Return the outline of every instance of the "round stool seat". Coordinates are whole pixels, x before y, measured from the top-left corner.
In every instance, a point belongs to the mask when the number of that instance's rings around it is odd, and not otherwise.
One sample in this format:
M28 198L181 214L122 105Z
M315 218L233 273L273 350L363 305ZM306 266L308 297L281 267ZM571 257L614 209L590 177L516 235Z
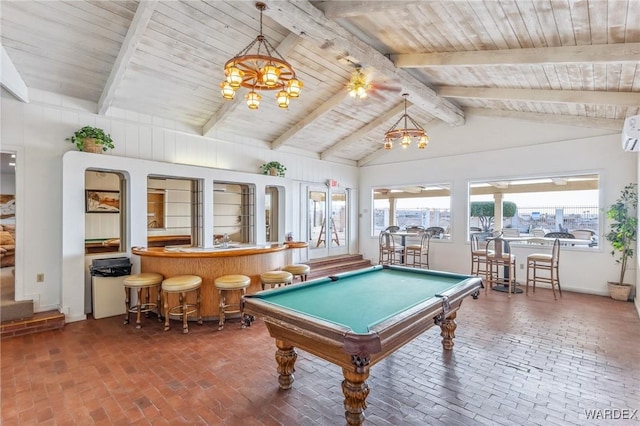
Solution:
M250 277L243 275L225 275L215 279L214 282L216 288L226 290L233 290L247 288L250 284L251 280Z
M290 272L284 271L268 271L264 272L260 275L261 281L265 284L269 284L290 283L292 280L293 276Z
M243 328L250 324L250 320L244 316L242 298L246 293L246 288L250 286L251 281L250 277L240 274L219 276L214 280L214 284L219 293L219 325L217 329L222 330L225 322L227 314L239 314L241 322ZM238 303L232 303L227 301L227 293L238 291Z
M311 269L309 265L303 264L291 264L293 265L288 265L282 268L283 271L285 271L289 272L294 275L305 275L309 273Z
M293 281L293 276L290 272L277 270L272 271L267 271L260 274L262 289L264 290L266 285L269 285L271 288L282 285L290 285Z
M124 280L124 285L128 287L144 287L153 286L161 284L164 278L162 274L156 273L141 273L128 276Z
M198 325L203 323L200 311L200 296L202 280L201 276L191 275L179 275L164 280L161 287L164 299L165 323L164 330L167 331L170 329L170 316L181 318L183 323L183 333L188 333L188 315L195 313ZM168 300L168 293L179 293L179 304L170 308ZM186 294L194 290L196 294L195 303L187 302L187 298Z
M136 313L136 328L141 328L141 314L144 313L148 318L151 311L155 310L158 316L158 320L161 321L160 306L160 291L158 290L156 294L156 303L150 303L150 289L155 288L160 286L164 278L162 274L146 272L127 276L123 281L125 292L125 317L124 324L129 324L129 313ZM131 293L135 290L137 294L137 301L135 306L131 306ZM146 293L145 301L143 303L143 293Z
M184 292L196 289L200 286L202 282L202 278L198 276L192 275L182 275L165 279L162 283L162 290L166 292Z

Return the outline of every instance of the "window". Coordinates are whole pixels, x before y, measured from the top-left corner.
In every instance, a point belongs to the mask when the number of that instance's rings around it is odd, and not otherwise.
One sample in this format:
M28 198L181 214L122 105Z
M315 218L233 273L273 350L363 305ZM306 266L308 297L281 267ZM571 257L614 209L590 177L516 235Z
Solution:
M124 242L126 209L125 202L126 198L124 193L125 187L125 177L120 173L110 171L94 170L85 170L85 254L112 252L121 252L126 251Z
M214 182L214 192L213 196L214 208L213 226L214 240L220 239L226 234L232 241L242 243L251 243L255 241L255 185L226 182Z
M281 215L284 211L280 203L285 199L280 195L284 193L284 187L268 186L265 189L265 226L266 242L276 242L279 240L280 230L279 224L281 219Z
M416 226L426 228L439 227L444 230L444 234L438 234L442 238L450 238L451 209L450 188L449 184L424 184L426 185L373 188L373 206L372 235L377 236L379 232L392 225L398 226L402 229Z
M194 246L199 245L202 225L201 214L201 181L192 179L157 176L149 176L147 180L147 231L149 247L159 247L179 245Z
M590 247L597 247L601 221L599 203L599 176L595 174L555 176L527 179L523 178L497 181L487 181L469 182L469 227L470 233L477 233L481 237L500 230L505 235L513 238L522 237L540 237L550 232L568 232L581 242L573 246ZM500 201L503 206L501 222L497 226L495 222L500 219L494 208ZM585 240L590 240L590 244L581 244ZM523 239L512 243L527 242Z

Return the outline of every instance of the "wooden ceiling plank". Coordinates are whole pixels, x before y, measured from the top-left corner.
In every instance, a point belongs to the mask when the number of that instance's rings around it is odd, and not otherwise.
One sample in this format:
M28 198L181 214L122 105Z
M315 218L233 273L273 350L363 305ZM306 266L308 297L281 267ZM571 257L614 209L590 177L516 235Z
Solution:
M369 123L354 132L354 133L331 146L320 154L320 159L323 160L335 154L343 148L350 145L355 142L356 142L387 121L404 112L404 102L400 102L395 106Z
M329 111L342 102L348 94L348 91L344 90L340 90L329 99L317 108L310 114L307 115L274 141L271 144L271 148L274 150L279 148L285 144L287 140L292 138L315 120Z
M439 95L445 97L464 98L487 99L519 100L539 102L564 103L590 104L595 105L617 105L634 107L640 104L640 93L634 92L615 92L593 91L571 90L535 90L523 89L489 88L465 87L440 87L438 90Z
M451 125L464 125L464 113L458 106L445 99L439 98L433 89L426 85L404 70L396 68L390 60L371 46L361 41L335 22L327 19L321 11L316 8L308 1L269 2L264 14L275 20L293 32L297 33L325 48L343 56L352 56L359 62L366 62L380 73L389 77L393 77L403 85L403 91L410 93L414 104L425 111Z
M206 137L211 135L220 124L226 120L229 115L233 113L237 107L243 103L238 101L236 102L225 102L206 122L202 129L202 135ZM276 48L282 57L288 56L301 42L302 38L297 36L295 33L289 33Z
M582 63L640 63L640 43L615 44L551 47L501 50L489 51L445 52L389 55L391 59L397 68L416 68L450 66L477 66L500 65L542 64L544 65Z
M394 10L408 6L423 3L424 0L404 1L399 0L391 1L377 1L363 0L361 1L341 1L323 2L318 4L318 8L324 12L325 16L329 19L335 19L365 15L378 12L383 12L389 10Z
M98 102L98 114L105 114L113 101L117 90L123 78L127 68L136 50L138 44L144 33L154 11L158 3L158 0L140 1L135 14L128 31L102 93Z
M604 119L591 117L536 113L482 108L464 108L468 115L479 115L488 117L505 118L510 118L543 123L594 128L607 129L619 132L622 128L623 124L623 120L615 119Z

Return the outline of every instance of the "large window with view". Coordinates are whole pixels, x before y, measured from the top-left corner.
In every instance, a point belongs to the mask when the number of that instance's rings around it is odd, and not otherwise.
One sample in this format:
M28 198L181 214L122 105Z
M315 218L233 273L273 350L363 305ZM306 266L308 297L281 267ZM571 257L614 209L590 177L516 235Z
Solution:
M537 238L565 237L576 241L564 244L571 247L596 248L599 243L601 217L599 205L599 174L573 175L541 177L527 179L523 178L495 181L485 181L469 182L469 235L476 235L481 241L492 235L500 234L510 240L511 244L528 244L535 243ZM500 204L502 209L496 208Z
M384 187L374 188L372 192L373 200L372 236L376 236L390 226L397 226L401 230L416 228L431 229L435 239L450 239L451 214L450 185L446 184L425 184L423 185Z

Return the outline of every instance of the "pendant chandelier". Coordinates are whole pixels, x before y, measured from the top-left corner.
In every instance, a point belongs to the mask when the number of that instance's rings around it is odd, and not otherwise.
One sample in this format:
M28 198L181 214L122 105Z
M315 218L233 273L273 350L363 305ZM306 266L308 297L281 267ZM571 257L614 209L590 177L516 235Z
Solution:
M407 113L407 100L408 94L404 93L402 96L404 97L404 113L385 134L384 147L387 150L392 149L394 141L400 140L400 144L403 149L409 147L413 140L417 139L418 148L423 150L427 146L429 139L424 129L413 120ZM401 121L403 121L403 128L397 128ZM408 127L409 123L413 126L412 128Z
M280 108L287 109L291 98L298 98L304 84L297 78L293 68L275 49L262 33L263 29L262 16L267 4L258 1L255 6L260 12L260 31L257 38L235 56L226 62L224 69L225 79L220 84L222 97L227 100L233 100L236 92L241 86L251 90L244 96L249 109L258 109L259 104L262 97L257 91L270 90L278 90L275 98ZM254 54L249 51L255 47Z

